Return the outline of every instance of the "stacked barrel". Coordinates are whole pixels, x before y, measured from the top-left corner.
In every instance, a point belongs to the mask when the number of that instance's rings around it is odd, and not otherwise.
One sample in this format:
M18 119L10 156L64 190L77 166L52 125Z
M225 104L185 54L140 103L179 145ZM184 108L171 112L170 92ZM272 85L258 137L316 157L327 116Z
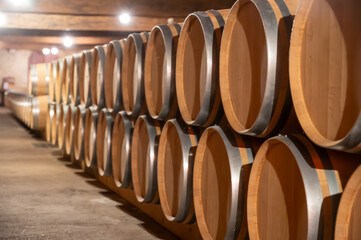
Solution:
M361 63L361 34L359 30L361 2L356 0L335 1L289 0L239 0L228 10L213 10L191 13L184 22L155 26L151 32L132 33L126 39L116 40L59 60L54 65L56 72L50 92L49 117L51 124L51 141L77 161L84 161L87 168L96 168L99 176L113 178L115 187L133 189L136 199L143 204L160 204L166 220L183 224L197 224L203 238L208 239L349 239L361 239L361 232L358 225L361 220L361 151L361 72L358 67Z
M47 128L47 123L49 96L48 96L51 92L51 84L54 78L52 64L46 63L39 64L34 64L30 65L28 77L28 90L27 94L23 93L18 93L10 90L7 94L7 102L8 106L12 109L15 115L18 119L24 123L31 129L35 131L39 131L44 132Z

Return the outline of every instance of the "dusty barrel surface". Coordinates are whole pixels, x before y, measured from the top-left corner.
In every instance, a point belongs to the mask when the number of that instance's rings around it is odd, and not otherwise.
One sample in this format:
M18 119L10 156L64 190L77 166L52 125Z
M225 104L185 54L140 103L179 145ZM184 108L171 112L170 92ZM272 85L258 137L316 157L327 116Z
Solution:
M342 195L338 209L337 214L335 229L335 240L348 239L352 239L356 240L361 238L361 231L360 227L361 217L361 169L360 165L354 173L353 173L346 186Z
M228 16L223 33L220 55L220 85L222 104L227 118L233 129L239 133L262 137L274 135L281 131L286 132L298 130L298 123L294 114L289 86L288 58L293 16L297 8L298 0L278 1L273 0L263 1L239 0L233 6Z
M112 113L105 109L102 109L99 113L97 125L97 140L96 147L98 172L100 176L111 176L112 172L112 151L111 153L112 145L112 138L114 119Z
M145 59L144 77L145 91L145 97L148 111L152 118L159 120L164 120L175 117L178 109L175 86L175 70L176 54L178 42L178 39L181 27L179 24L173 23L166 25L158 25L153 28L150 34L147 45Z
M222 111L219 89L219 78L218 74L219 66L219 51L224 23L224 19L222 15L226 16L226 12L221 13L215 10L211 10L206 12L196 12L191 14L186 18L179 36L176 60L176 92L179 109L183 119L188 125L207 126L215 122Z
M83 106L79 105L77 107L75 120L74 131L74 155L76 160L80 160L84 158L84 136L85 120L86 110Z
M66 119L69 111L69 107L70 106L61 104L60 107L58 122L58 148L62 150L63 149L65 149L65 135L66 123Z
M339 1L333 0L324 0L314 1L306 0L301 2L294 23L291 42L290 55L290 83L295 110L303 130L312 141L323 147L352 152L360 152L361 148L361 80L361 71L359 67L361 60L361 35L360 28L361 16L359 11L361 7L361 2L356 0Z
M94 50L86 50L82 52L80 60L79 79L79 86L80 104L85 107L90 107L92 102L91 97L91 80L90 80L92 64L92 51Z
M68 113L66 118L65 139L65 150L66 154L73 156L74 154L74 134L75 120L77 107L70 105L68 105Z
M90 75L91 79L90 78L91 84L91 97L92 105L93 107L97 107L99 110L105 107L105 96L104 87L105 69L106 63L107 45L99 45L94 48L92 53L91 76Z
M42 63L40 64L36 64L30 65L28 84L28 94L33 96L48 95L49 93L50 68L50 64L46 63Z
M61 103L62 101L62 81L63 73L62 75L63 67L63 60L64 59L60 58L56 61L56 71L55 88L55 99L57 103Z
M124 108L128 115L136 117L146 112L146 108L144 92L144 65L145 53L148 37L148 33L143 32L141 33L134 33L129 35L126 42L124 50L123 62L122 69L122 90L123 102Z
M52 138L52 144L55 146L59 145L58 144L58 127L60 111L60 104L56 103L55 102L54 109L54 114L51 123L51 128L52 134L51 132Z
M157 200L158 191L157 190L157 166L158 144L161 131L161 127L158 122L144 115L137 118L133 132L131 156L132 180L135 194L138 202L149 203Z
M73 106L76 106L80 104L80 98L79 83L81 63L81 54L74 54L73 56L72 54L73 70L72 78L70 78L70 101Z
M71 102L71 100L70 87L73 80L74 66L74 58L71 56L67 56L66 58L65 56L63 63L63 67L62 74L64 75L62 78L62 103L65 104L70 104Z
M51 102L55 102L56 100L55 95L56 77L56 67L57 63L55 60L50 63L49 62L50 67L49 78L49 97Z
M105 94L106 108L114 114L118 112L123 109L122 84L122 75L123 53L125 45L126 39L121 39L123 40L119 40L111 41L108 45L108 49L106 59L105 77L104 84Z
M96 137L97 129L98 113L97 109L93 107L89 107L86 111L85 119L84 132L84 157L85 165L88 167L96 167L97 165L96 143L97 139Z
M116 186L122 188L126 188L130 186L131 182L131 152L132 140L134 124L134 120L125 113L125 111L121 111L116 114L114 121L112 140L112 164L113 176Z
M336 214L340 196L351 174L360 163L360 156L320 148L314 145L305 137L301 135L291 135L287 137L280 136L269 139L259 149L252 167L249 184L248 197L248 226L255 226L249 228L249 235L251 239L333 239Z
M46 129L46 122L48 110L49 98L47 95L43 95L45 96L41 96L33 97L32 100L32 127L31 127L33 130L42 131Z
M208 128L203 132L198 144L195 158L193 184L194 204L197 222L203 239L245 239L247 235L247 231L246 202L249 174L255 154L259 145L258 140L237 134L228 129L223 129L218 126L214 126Z
M54 116L54 109L56 106L56 104L54 103L49 102L48 105L47 115L46 120L46 141L48 142L52 142L52 120Z
M187 222L194 221L193 188L193 172L194 158L198 141L198 131L186 125L181 121L177 121L175 118L167 121L162 130L159 142L157 170L159 196L162 209L165 216L169 221L182 222Z

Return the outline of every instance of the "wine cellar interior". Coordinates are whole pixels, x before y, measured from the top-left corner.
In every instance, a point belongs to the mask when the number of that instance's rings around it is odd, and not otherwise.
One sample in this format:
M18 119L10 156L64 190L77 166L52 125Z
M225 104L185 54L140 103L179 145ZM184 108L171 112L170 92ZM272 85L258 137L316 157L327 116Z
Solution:
M173 0L132 1L128 0L0 0L0 74L2 78L0 93L0 239L221 239L281 240L312 239L360 240L361 233L361 0Z

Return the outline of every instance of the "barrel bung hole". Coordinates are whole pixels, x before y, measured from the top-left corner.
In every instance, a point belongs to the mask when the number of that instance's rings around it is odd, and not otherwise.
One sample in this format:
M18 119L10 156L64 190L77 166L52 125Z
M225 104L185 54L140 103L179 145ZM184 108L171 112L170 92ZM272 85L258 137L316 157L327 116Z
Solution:
M232 126L238 131L250 128L254 123L259 113L265 92L265 88L267 79L267 71L268 65L267 56L268 58L265 33L261 16L254 3L248 2L231 11L224 33L224 36L229 39L226 50L227 54L225 56L226 60L225 81L224 80L226 94L229 98L228 102L223 100L225 103L225 109L228 119L230 119Z
M185 100L185 105L190 119L195 120L199 113L205 93L207 77L207 61L205 40L202 27L198 19L194 16L190 16L188 21L183 26L186 32L184 39L180 39L179 44L183 44L185 45L181 48L184 52L178 53L183 55L182 63L176 63L184 65L181 70L183 73L183 77L181 80L183 89L183 93Z
M260 156L256 155L256 160L264 162L259 172L259 183L251 183L250 188L256 187L252 184L257 184L257 202L256 206L257 210L257 221L258 231L260 239L307 239L307 206L304 186L301 174L295 158L287 146L282 143L278 142L269 141L266 151L262 151Z

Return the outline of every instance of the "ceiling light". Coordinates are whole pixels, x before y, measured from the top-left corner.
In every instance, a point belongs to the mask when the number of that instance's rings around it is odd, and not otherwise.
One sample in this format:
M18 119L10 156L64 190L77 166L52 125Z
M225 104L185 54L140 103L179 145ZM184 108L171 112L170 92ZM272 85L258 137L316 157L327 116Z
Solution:
M128 24L131 20L131 16L127 13L123 13L119 15L119 19L120 23L124 24Z
M59 53L59 52L58 48L54 47L52 48L51 49L51 54L56 55Z
M28 7L32 5L31 2L31 0L8 0L8 2L15 6L20 7Z
M6 24L6 16L2 13L0 13L0 26L2 26Z
M44 55L49 55L51 51L49 48L44 48L43 47L42 52Z
M66 35L63 39L63 45L68 48L72 46L73 45L73 41L71 37L67 36Z

